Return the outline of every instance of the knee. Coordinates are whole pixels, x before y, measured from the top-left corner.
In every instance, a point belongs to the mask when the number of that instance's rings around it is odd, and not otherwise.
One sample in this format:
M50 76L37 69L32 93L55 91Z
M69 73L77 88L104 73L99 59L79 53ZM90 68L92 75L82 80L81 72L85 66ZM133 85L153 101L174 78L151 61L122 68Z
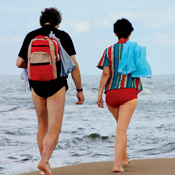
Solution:
M116 131L118 136L125 136L126 134L126 129L121 128L117 128L117 130Z
M49 121L49 131L51 134L58 135L61 133L62 122L58 119L53 119Z
M41 130L48 130L48 122L46 121L42 122L38 122L38 129Z
M52 135L55 135L56 137L60 135L61 131L61 128L57 127L52 127L54 128L49 128L48 132Z

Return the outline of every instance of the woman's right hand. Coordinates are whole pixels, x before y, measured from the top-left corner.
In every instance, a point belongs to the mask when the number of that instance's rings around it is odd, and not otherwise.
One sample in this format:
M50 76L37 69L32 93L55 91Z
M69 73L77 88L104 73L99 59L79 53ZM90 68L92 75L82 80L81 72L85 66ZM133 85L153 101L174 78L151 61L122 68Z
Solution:
M104 108L103 98L100 96L99 98L98 96L97 103L98 107L103 108Z
M77 97L78 101L76 103L77 105L82 104L83 104L83 103L85 99L82 91L78 92L77 93Z

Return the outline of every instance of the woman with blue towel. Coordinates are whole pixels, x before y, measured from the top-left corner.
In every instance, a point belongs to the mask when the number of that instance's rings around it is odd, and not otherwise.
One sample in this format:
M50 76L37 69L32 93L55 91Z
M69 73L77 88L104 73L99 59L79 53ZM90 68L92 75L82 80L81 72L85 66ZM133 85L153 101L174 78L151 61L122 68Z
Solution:
M97 103L99 107L103 108L104 106L102 95L105 88L106 100L106 104L109 110L112 114L117 122L115 146L115 157L113 169L114 172L125 172L122 166L127 166L130 161L127 154L127 130L132 116L137 105L137 94L143 90L141 82L140 77L152 77L151 67L146 60L146 48L141 46L134 42L130 42L129 39L131 34L134 29L131 24L127 19L123 19L123 18L116 21L114 25L114 32L118 39L118 42L111 46L106 49L105 50L100 61L97 66L99 68L103 70L99 87Z

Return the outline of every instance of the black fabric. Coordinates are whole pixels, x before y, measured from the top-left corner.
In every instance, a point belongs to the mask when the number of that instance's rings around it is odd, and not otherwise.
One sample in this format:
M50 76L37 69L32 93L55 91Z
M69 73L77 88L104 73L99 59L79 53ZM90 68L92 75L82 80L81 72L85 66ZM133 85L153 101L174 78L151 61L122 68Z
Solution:
M30 41L34 38L39 35L47 36L49 35L52 30L53 32L56 36L57 37L59 38L61 43L63 47L70 56L73 55L77 54L76 53L73 43L70 37L66 32L59 30L55 28L50 25L46 25L42 27L27 34L23 42L22 46L18 55L18 56L22 58L27 62L27 55L28 47L30 43Z
M27 62L27 57L28 47L32 39L39 35L48 36L52 30L58 39L59 38L61 43L63 47L70 56L75 55L76 53L73 43L70 37L66 32L59 30L55 28L50 25L46 25L42 27L27 34L24 40L18 56L22 58ZM55 80L50 81L46 82L36 81L29 80L30 88L34 88L33 89L37 95L38 95L41 97L46 98L53 95L63 87L65 86L67 91L68 87L67 82L67 77L60 77L61 61L59 61L56 63L57 67L57 74L58 78Z
M37 95L44 98L47 98L53 95L57 92L63 87L65 86L67 91L68 88L67 83L67 82L65 78L60 78L58 81L58 79L50 81L49 83L45 82L35 83L33 81L29 80L31 86Z

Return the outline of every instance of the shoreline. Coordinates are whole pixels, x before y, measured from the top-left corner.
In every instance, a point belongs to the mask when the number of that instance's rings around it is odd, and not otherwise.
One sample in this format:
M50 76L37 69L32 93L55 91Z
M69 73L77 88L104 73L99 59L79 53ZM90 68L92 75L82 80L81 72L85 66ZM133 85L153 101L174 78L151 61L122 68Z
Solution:
M129 175L174 175L175 173L175 158L158 158L154 159L147 159L131 160L131 162L128 166L124 167L125 172L121 173L113 173L112 171L113 165L113 161L103 162L93 162L78 164L67 166L60 167L56 168L51 168L53 175L112 175L116 174ZM39 175L41 171L37 171L33 172L20 174L17 175Z

